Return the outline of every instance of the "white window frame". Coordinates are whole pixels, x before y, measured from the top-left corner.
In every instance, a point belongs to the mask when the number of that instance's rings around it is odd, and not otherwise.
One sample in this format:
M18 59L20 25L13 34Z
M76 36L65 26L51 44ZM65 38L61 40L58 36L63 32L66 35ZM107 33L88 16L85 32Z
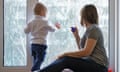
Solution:
M117 13L118 11L117 15L119 16L117 18L118 22L117 20L118 24L118 31L117 29L118 36L118 40L117 45L118 43L117 52L117 56L118 60L117 58L118 61L116 63L118 71L119 72L120 72L120 48L119 50L120 46L120 24L119 26L120 22L120 1L118 0L118 7L117 11L118 9Z
M118 18L118 6L119 8L118 0L109 0L109 9L110 7L109 12L109 49L110 47L109 52L110 69L111 67L113 71L114 72L118 72L118 63L117 65L118 61L118 39L117 41L118 37L118 31L119 33L118 28L119 30L118 25L119 25L118 22L119 21ZM30 50L29 45L30 44L27 44L27 55L28 53L27 61L28 59L27 63L27 66L25 67L3 67L3 40L4 42L3 38L4 40L3 33L3 22L4 24L3 19L4 14L3 11L3 1L5 0L0 0L0 56L1 54L0 59L0 72L29 72L31 67L30 67L32 64L30 55L29 51L30 53L29 48ZM27 16L27 21L31 20L28 18L31 18L33 13L32 12L33 5L39 0L27 0L27 14L26 18ZM28 43L28 39L27 42Z
M109 63L109 68L111 68L113 72L118 72L118 63L117 65L118 61L118 48L117 50L118 46L118 7L119 3L118 5L118 0L108 0L110 1L109 4L109 9L110 7L109 12L109 36L110 34L109 39L109 49L110 47L109 52L109 59L110 65Z

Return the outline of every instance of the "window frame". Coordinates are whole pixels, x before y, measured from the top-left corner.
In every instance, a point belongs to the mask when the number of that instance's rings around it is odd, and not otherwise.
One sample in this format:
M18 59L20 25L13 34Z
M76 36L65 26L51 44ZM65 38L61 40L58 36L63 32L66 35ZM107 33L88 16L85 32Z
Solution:
M118 61L118 48L117 50L118 46L118 39L117 41L118 37L118 0L109 0L109 25L110 23L109 30L109 68L111 68L113 72L118 72L118 63L117 65Z
M118 17L117 18L118 22L117 20L118 24L118 33L117 31L118 35L118 42L117 43L118 45L117 50L118 48L117 53L117 59L118 57L116 64L118 71L119 72L120 70L120 64L119 66L120 62L120 48L119 50L120 46L120 24L119 26L120 22L120 6L119 8L120 4L120 1L118 0L117 4L118 6L118 7L117 11L118 9L117 13ZM118 63L118 64L117 65L117 63Z
M109 56L110 68L112 68L113 72L118 72L119 67L117 63L118 63L119 59L118 61L118 49L120 46L117 45L119 45L118 43L119 41L117 40L119 36L118 33L119 33L118 29L119 31L118 20L119 22L118 17L119 19L118 14L119 11L118 10L119 5L118 7L119 4L117 3L120 3L120 1L116 0L109 0L109 25L110 23L109 28ZM3 32L4 28L3 30L4 18L3 8L4 9L3 3L4 5L3 1L5 0L0 0L0 56L1 54L0 59L0 72L7 72L8 69L9 71L10 72L17 72L15 71L19 72L25 72L25 68L26 69L27 69L29 70L31 65L31 61L30 60L26 63L28 63L28 66L26 67L19 67L21 68L15 67L16 68L12 67L14 68L10 67L12 68L3 67L3 45L4 41ZM36 3L31 1L36 1L34 0L27 0L28 5L27 6L27 12L30 12L32 7L30 6ZM32 13L27 13L27 21L28 21L30 17L28 16L31 16ZM27 50L29 54L28 44L27 43L27 48L28 50ZM28 56L28 60L29 59L32 57ZM20 70L23 69L24 69L23 71ZM37 1L39 0L35 0Z

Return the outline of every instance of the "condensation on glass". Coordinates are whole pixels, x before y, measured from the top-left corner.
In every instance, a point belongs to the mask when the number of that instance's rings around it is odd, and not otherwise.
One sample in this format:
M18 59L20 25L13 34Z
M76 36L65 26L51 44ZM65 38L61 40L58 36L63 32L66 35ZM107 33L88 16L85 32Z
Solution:
M25 45L26 47L26 42L25 35L23 30L24 28L25 23L26 25L26 0L4 0L4 66L26 66L27 62L27 56L26 49Z
M84 28L80 26L80 11L83 6L87 4L92 4L96 5L97 8L99 13L99 25L101 28L103 32L105 43L104 42L105 46L107 53L107 54L109 57L108 52L108 48L109 44L108 40L109 34L108 35L109 31L108 33L109 27L109 23L108 25L109 19L107 18L109 18L108 14L109 8L109 0L38 0L43 3L47 6L48 10L48 12L47 17L51 24L55 24L57 22L61 24L62 29L58 30L54 33L50 33L48 37L48 47L47 54L45 60L43 64L43 67L47 65L53 61L54 60L55 60L58 55L62 53L70 51L74 51L77 50L77 46L75 42L75 40L70 30L70 27L73 26L78 26L80 31L80 36L82 37L83 34L85 30Z

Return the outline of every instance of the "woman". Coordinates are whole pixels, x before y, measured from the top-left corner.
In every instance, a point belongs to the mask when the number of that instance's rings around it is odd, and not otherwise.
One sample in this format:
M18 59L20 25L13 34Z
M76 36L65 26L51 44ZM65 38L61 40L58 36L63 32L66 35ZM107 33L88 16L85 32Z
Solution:
M40 71L41 72L61 72L63 69L68 68L69 68L75 72L107 72L108 62L104 46L104 42L102 33L99 27L98 26L98 13L96 7L93 5L87 5L82 9L81 14L81 21L82 27L83 25L86 29L86 33L85 31L83 38L81 40L78 34L78 31L76 27L76 29L73 33L77 43L79 50L80 51L70 52L64 53L63 55L59 56L59 58L51 64L45 68Z

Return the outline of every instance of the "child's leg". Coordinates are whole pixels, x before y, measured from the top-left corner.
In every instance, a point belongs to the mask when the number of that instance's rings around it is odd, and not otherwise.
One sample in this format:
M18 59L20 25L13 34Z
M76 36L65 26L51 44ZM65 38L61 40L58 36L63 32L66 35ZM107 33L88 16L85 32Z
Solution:
M33 47L33 51L34 51L36 55L35 58L36 58L32 68L32 71L39 70L42 63L45 57L46 51L46 47L47 46L43 45L34 44Z
M36 52L32 49L31 49L33 60L33 65L35 63L36 59Z

